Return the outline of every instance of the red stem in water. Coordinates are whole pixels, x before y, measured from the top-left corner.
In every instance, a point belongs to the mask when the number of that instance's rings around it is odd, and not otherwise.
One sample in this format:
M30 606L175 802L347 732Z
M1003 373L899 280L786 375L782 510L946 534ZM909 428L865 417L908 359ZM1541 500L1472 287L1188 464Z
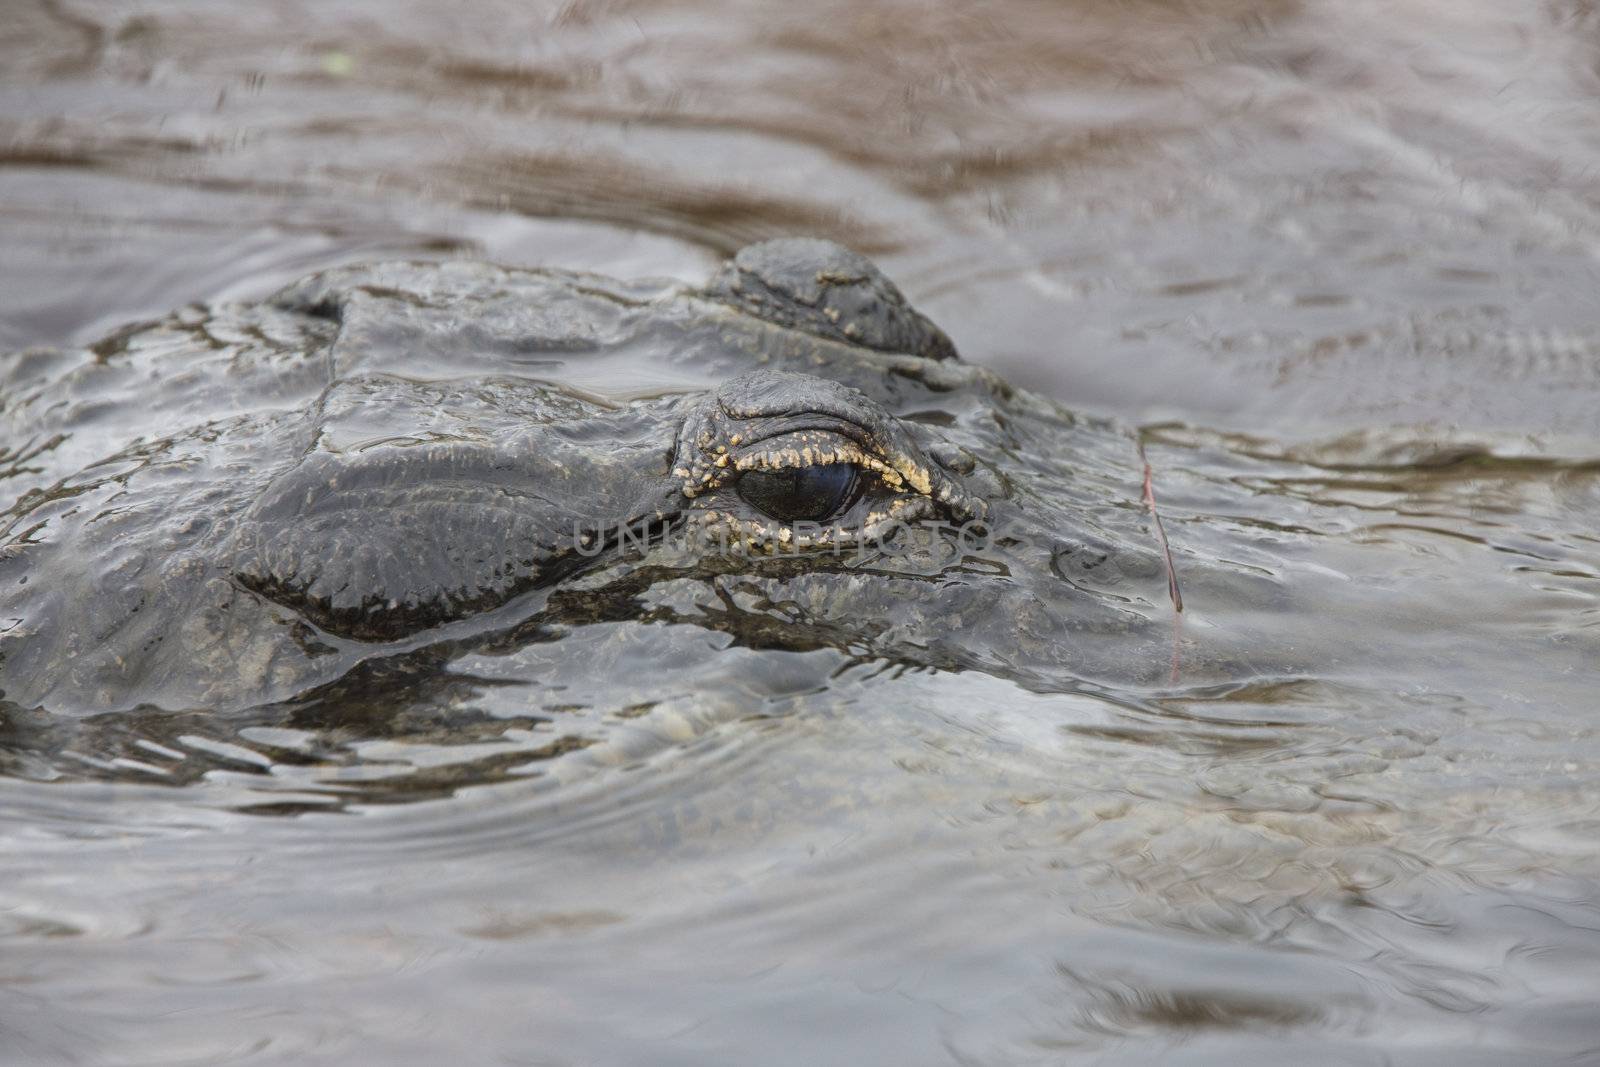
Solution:
M1143 496L1153 520L1157 536L1163 555L1168 582L1169 594L1176 613L1183 613L1183 602L1169 545L1157 507L1153 491L1152 470L1141 439L1137 441L1138 454L1143 467Z

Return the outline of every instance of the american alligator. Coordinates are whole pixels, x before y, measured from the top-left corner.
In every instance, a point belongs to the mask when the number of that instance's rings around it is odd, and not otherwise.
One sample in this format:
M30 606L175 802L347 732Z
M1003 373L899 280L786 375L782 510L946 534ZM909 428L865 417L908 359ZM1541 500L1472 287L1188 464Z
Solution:
M5 523L0 558L0 688L11 707L73 715L143 708L228 710L285 701L385 664L415 679L472 650L517 648L597 623L691 624L754 650L838 649L900 667L987 671L1042 690L1112 675L1124 684L1160 680L1170 659L1171 613L1129 434L1025 393L958 357L953 344L867 259L827 241L789 238L746 247L704 287L461 262L379 264L327 270L256 304L186 309L162 321L130 327L84 352L30 352L11 363L3 386ZM635 671L682 670L680 647L632 658Z

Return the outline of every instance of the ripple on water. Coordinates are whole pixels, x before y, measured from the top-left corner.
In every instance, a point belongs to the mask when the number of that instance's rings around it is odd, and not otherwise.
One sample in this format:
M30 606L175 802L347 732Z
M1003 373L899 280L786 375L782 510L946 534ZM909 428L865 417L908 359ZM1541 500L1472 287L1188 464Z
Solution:
M1088 642L1064 650L1066 682L1002 662L917 664L820 632L804 653L729 637L764 611L753 596L701 611L686 584L650 602L660 617L602 621L371 670L299 701L224 717L193 709L64 722L0 702L0 967L6 1056L26 1063L117 1063L509 1062L1322 1063L1584 1063L1598 1054L1600 755L1591 682L1600 647L1595 288L1595 13L1586 5L1099 3L744 5L225 5L149 0L135 16L96 2L12 4L0 90L0 348L92 342L120 324L204 299L252 299L309 270L369 257L471 258L698 280L739 243L801 230L873 251L972 358L1074 406L1140 422L1189 610L1121 672L1087 670ZM1042 562L1085 603L1114 603L1141 635L1168 623L1155 552L1106 556L1082 537ZM0 445L1 504L104 458L92 438L27 430ZM1132 443L1119 429L1084 457L1018 436L1016 455L1063 479L1088 511L1132 477ZM200 399L177 387L138 410L110 371L78 399L81 426L151 439ZM633 354L588 384L694 387ZM1 413L40 376L84 355L13 357ZM182 349L210 327L192 308L140 342ZM254 400L305 403L287 372ZM92 352L108 369L131 336L122 333ZM927 409L916 421L949 429L962 413Z

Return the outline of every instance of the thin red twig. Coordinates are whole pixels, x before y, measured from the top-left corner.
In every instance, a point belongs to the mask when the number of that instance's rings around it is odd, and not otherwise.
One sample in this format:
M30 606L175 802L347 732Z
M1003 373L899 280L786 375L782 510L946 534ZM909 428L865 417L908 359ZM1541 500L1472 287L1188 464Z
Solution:
M1143 496L1153 520L1157 536L1163 555L1168 582L1169 594L1176 613L1183 613L1183 603L1170 548L1163 524L1158 512L1153 490L1152 470L1141 439L1137 443L1138 454L1143 467Z
M1180 674L1181 629L1183 604L1170 548L1154 497L1152 469L1145 452L1142 439L1138 439L1136 444L1143 471L1143 496L1153 520L1162 553L1168 581L1169 596L1174 608L1172 643L1172 654L1170 668L1170 684L1177 686Z

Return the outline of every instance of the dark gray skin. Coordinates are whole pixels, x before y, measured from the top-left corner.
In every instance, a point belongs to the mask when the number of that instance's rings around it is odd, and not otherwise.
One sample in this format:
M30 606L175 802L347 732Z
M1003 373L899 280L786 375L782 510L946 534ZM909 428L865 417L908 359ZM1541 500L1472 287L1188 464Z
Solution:
M902 666L987 670L1037 689L1096 683L1160 684L1172 636L1164 573L1141 500L1133 442L1114 427L1079 419L957 359L952 344L866 259L825 241L783 240L745 248L705 289L464 263L379 265L328 271L291 287L262 305L191 311L117 335L85 355L30 353L13 366L5 390L6 490L39 485L8 506L0 550L0 689L12 707L75 715L135 708L230 710L290 699L346 678L362 663L429 663L428 652L534 639L596 619L632 618L716 628L755 648L835 647ZM788 470L843 465L855 468L853 490L807 524L766 513L751 500L784 509ZM611 360L660 377L596 396ZM945 523L921 545L907 525ZM805 473L831 486L847 477Z

